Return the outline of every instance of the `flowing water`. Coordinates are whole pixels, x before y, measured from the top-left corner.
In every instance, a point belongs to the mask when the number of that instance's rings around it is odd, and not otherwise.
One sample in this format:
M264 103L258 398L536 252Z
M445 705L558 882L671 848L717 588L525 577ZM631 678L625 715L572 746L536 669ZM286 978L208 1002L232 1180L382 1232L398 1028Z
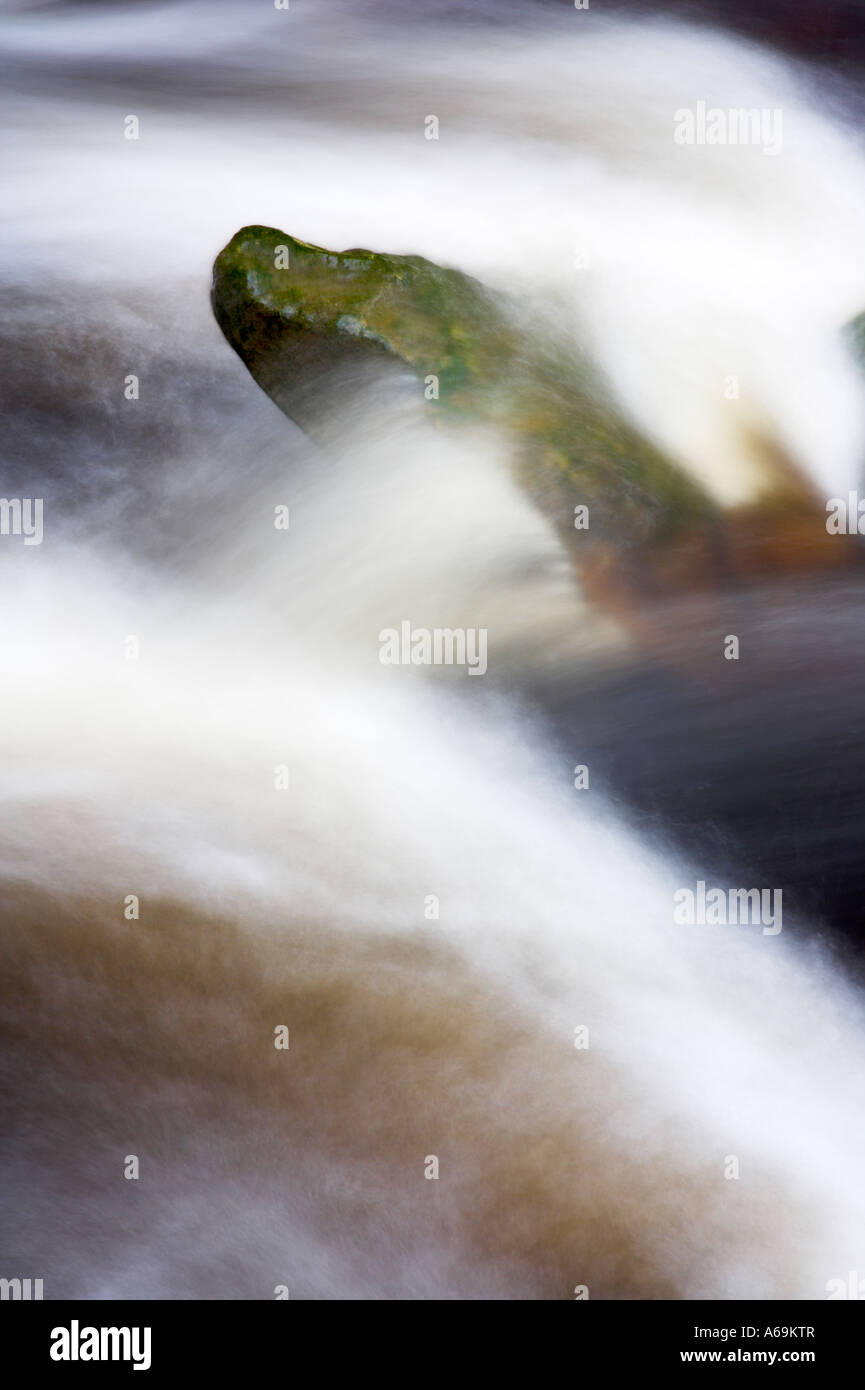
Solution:
M687 594L669 613L670 659L639 649L627 626L584 601L555 535L509 480L502 441L482 431L438 432L385 382L370 381L362 405L331 400L328 447L310 441L262 394L221 337L208 304L212 260L240 225L270 224L319 245L418 253L472 273L599 360L634 419L725 503L749 499L766 439L792 457L828 497L856 486L862 456L865 392L839 331L865 304L865 163L843 85L715 30L551 7L263 4L189 2L158 6L8 5L1 20L6 208L1 233L5 496L44 498L44 543L2 537L0 738L7 1113L1 1274L44 1278L46 1297L270 1298L284 1284L295 1298L571 1298L581 1285L595 1298L824 1298L827 1282L865 1264L865 1036L858 968L862 825L861 600L855 583L766 585L735 599L751 646L735 673L686 664L674 636L707 615ZM785 889L784 931L675 925L672 894L697 880ZM677 148L672 113L695 102L784 109L784 150ZM489 673L382 666L378 632L402 622L489 630ZM591 790L573 789L576 763L591 765ZM721 389L728 372L743 382L734 408Z

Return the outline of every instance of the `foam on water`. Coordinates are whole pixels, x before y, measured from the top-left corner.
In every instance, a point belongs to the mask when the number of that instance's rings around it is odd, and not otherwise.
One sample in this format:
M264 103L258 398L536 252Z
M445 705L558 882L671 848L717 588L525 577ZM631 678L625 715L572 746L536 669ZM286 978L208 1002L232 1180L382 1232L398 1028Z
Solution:
M0 236L3 275L18 297L3 350L24 374L16 466L46 485L45 544L2 551L2 800L7 929L19 1002L10 1005L22 1118L8 1146L11 1252L58 1296L266 1297L282 1281L299 1297L567 1297L584 1282L595 1296L822 1297L828 1280L863 1262L863 1032L859 997L821 957L750 929L674 927L672 892L706 871L645 843L597 793L576 796L571 768L511 690L548 662L572 670L627 653L625 634L582 602L555 538L506 477L500 440L440 435L381 387L322 454L277 414L223 343L207 307L211 259L240 224L267 222L318 244L418 252L475 273L595 350L637 419L726 501L753 495L759 429L833 492L856 481L862 437L861 391L837 341L838 327L865 304L863 159L847 131L827 119L801 74L743 44L665 24L627 26L529 11L511 26L415 28L402 12L294 4L289 15L237 5L4 16L0 42L12 61L6 161L16 209ZM490 681L380 665L378 633L405 618L421 625L489 627ZM673 110L697 100L785 108L785 152L679 149L672 141ZM140 1192L120 1177L125 1153L143 1153ZM722 397L727 369L743 377L739 414ZM291 1025L291 1055L273 1057L273 1027ZM141 401L122 401L125 373L141 376ZM426 113L441 116L441 140L423 141ZM142 120L138 143L121 138L128 111ZM141 921L122 918L128 893L141 895ZM291 506L290 532L272 528L278 503ZM422 1179L429 1153L442 1159L438 1184ZM726 1156L740 1158L741 1180L724 1181ZM586 1024L592 1048L574 1050L574 1028ZM139 660L123 659L127 635L140 638ZM276 792L272 772L285 764L291 788Z

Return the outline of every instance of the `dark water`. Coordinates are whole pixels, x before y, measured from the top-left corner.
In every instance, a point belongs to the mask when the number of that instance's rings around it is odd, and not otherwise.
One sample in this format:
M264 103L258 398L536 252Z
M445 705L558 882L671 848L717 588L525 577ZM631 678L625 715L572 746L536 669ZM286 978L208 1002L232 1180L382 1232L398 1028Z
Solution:
M861 960L863 881L862 859L865 713L861 694L865 669L859 636L865 616L861 583L849 581L771 584L740 598L748 614L736 627L749 651L748 679L719 669L717 681L707 681L702 665L690 674L653 660L633 667L576 696L564 681L554 680L543 698L563 742L577 744L637 825L656 835L670 837L727 877L735 865L746 865L752 880L778 882L809 933L825 929L850 959ZM679 620L694 621L694 613L670 615L671 630Z

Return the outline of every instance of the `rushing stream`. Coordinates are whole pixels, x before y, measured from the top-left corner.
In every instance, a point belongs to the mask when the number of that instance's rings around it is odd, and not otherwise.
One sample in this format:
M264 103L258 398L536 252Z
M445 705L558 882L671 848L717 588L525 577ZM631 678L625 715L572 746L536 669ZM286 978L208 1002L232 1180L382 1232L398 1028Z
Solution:
M243 224L269 224L315 244L419 254L469 273L599 362L633 421L724 506L754 498L767 449L785 454L827 498L857 487L865 442L865 389L841 330L865 305L865 158L845 87L805 63L702 25L561 6L262 3L186 0L166 5L7 4L0 19L5 213L0 229L4 497L43 500L41 544L0 537L0 804L6 1034L2 1274L44 1278L46 1297L270 1298L281 1284L296 1298L569 1298L584 1284L593 1298L825 1298L828 1282L865 1268L865 1038L860 977L865 785L861 580L777 578L736 593L736 622L686 592L662 616L670 650L583 595L557 537L502 465L503 442L482 427L443 432L377 377L349 405L329 401L330 439L312 442L259 389L219 332L209 301L213 258ZM381 664L380 632L403 624L487 632L486 673ZM783 930L675 922L674 893L700 882L783 892ZM674 112L699 103L784 112L778 149L677 145ZM715 667L676 636L711 623ZM732 670L720 653L726 632L741 631L744 655Z

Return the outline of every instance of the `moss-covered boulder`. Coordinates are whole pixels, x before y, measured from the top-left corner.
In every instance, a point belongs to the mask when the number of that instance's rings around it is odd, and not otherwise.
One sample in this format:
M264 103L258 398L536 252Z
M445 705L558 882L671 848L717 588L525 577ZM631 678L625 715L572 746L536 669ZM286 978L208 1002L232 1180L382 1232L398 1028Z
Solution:
M480 421L499 429L511 442L512 465L520 482L562 535L587 587L625 604L692 587L722 588L745 573L818 567L844 562L843 546L827 546L822 503L791 467L779 466L774 491L759 505L724 512L686 471L666 457L626 419L599 373L566 345L524 323L521 310L465 274L424 259L355 249L337 253L302 242L274 228L249 226L236 233L214 265L212 302L221 329L257 381L286 413L312 434L320 433L336 393L363 389L370 375L391 368L409 378L440 422Z

